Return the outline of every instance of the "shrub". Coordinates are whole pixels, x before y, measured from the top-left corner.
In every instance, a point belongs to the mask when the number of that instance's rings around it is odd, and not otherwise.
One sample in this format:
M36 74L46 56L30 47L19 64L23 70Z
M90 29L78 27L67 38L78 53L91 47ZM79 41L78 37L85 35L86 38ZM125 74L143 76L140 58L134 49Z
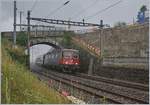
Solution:
M17 36L16 43L19 45L23 46L27 46L27 38L28 38L26 33L24 32L19 32L19 34Z
M60 95L60 94L53 89L47 86L44 82L45 81L39 81L36 76L31 72L28 71L30 70L27 70L26 66L19 62L21 61L19 60L18 59L25 54L21 53L25 50L21 50L21 49L18 45L18 49L15 49L11 48L11 45L9 41L4 41L3 39L2 44L2 74L1 78L2 82L1 97L2 104L36 104L48 104L70 103L67 99L61 96ZM24 62L23 59L22 62Z

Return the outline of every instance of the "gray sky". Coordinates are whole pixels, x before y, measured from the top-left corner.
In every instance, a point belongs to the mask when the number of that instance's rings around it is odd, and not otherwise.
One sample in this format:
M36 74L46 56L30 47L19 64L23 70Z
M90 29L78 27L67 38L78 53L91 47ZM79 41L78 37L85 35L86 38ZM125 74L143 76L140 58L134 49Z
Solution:
M85 22L95 23L99 24L100 19L103 19L106 24L114 25L116 22L121 21L125 22L132 25L133 19L136 20L137 13L141 6L146 4L149 9L149 0L123 0L117 5L87 20L87 18L85 17L92 15L97 12L119 1L120 0L70 0L70 2L59 10L55 13L47 17L48 18L63 19L67 20L70 18L74 21L82 21L83 18L85 18ZM36 0L17 0L17 6L18 10L16 11L24 11L23 18L23 22L26 23L26 19L27 10L30 10L31 8L34 4L36 2L35 8L33 10L31 14L31 17L41 17L41 18L46 16L54 10L62 5L68 0ZM0 0L0 31L14 30L13 29L13 0ZM17 14L17 21L19 24L19 14ZM83 10L88 7L90 7L85 11L83 11ZM83 13L79 14L80 10Z

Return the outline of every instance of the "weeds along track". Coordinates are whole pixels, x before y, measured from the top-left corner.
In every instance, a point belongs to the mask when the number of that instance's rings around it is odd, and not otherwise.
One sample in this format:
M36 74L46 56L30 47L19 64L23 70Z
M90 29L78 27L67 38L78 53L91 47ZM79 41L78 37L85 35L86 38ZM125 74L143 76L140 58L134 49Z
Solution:
M149 103L149 98L148 91L144 91L140 89L122 86L120 86L117 84L110 83L103 81L95 80L91 78L85 78L85 76L75 76L67 74L55 72L50 70L44 69L46 68L42 68L39 70L33 71L39 74L55 80L58 81L60 81L65 84L69 85L87 92L95 95L96 96L101 97L105 96L107 100L113 103L131 104L136 104L134 103L141 104L141 103L144 104Z

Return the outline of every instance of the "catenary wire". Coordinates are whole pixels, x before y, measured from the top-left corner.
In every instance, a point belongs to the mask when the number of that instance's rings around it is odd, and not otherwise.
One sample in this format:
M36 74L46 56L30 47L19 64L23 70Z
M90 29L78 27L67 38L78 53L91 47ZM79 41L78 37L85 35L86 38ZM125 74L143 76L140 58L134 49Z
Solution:
M116 3L112 4L105 8L97 12L92 15L85 17L86 19L87 20L92 18L103 12L104 12L109 9L113 7L122 2L122 0L117 1Z
M43 17L46 18L53 15L62 8L64 8L62 7L66 5L71 1L69 0L67 1L61 5L60 6L49 13L47 13L49 14ZM39 21L35 23L37 24L41 22L39 22Z
M38 1L39 0L35 0L33 5L32 6L30 10L32 12L36 6Z
M66 1L66 2L62 4L64 5L61 5L57 8L52 11L46 16L45 15L46 18L50 16L51 14L51 16L59 10L64 6L68 4L70 1Z
M84 9L80 11L71 17L73 19L74 17L74 19L78 18L81 14L85 12L89 9L93 7L93 5L94 5L101 0L95 0L95 1Z

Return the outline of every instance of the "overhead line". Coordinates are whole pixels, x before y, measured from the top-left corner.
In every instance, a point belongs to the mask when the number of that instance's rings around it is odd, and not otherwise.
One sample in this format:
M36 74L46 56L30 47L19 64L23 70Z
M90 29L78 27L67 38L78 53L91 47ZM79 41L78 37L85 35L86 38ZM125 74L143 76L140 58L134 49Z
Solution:
M30 10L31 11L33 11L36 5L38 0L35 0L35 1Z
M68 4L70 1L71 0L69 0L67 1L61 5L57 8L50 12L48 15L44 16L44 18L46 18L50 16L51 14L51 16L59 10L64 6ZM36 22L36 24L40 23L38 22L40 21Z
M63 5L60 6L49 13L48 15L44 16L44 18L46 18L50 16L51 14L51 16L63 7ZM41 21L37 21L36 24L37 24Z
M59 10L64 6L68 4L70 1L69 0L67 1L64 3L62 3L64 4L60 6L54 10L49 13L46 17L46 18L51 15L51 16Z
M94 4L100 1L101 0L95 0L93 3L86 8L82 10L76 14L71 18L75 18L74 19L78 17L80 16L78 15L82 15L80 14L86 11L91 8Z
M34 18L32 17L29 19L39 21L47 23L56 24L62 25L66 25L79 26L85 26L83 27L92 26L101 26L98 24L89 23L79 22L72 21L62 20L51 19L39 18Z
M122 0L119 0L119 1L113 4L112 4L105 8L97 12L92 15L86 17L84 18L88 18L85 20L92 19L90 18L94 17L99 14L109 9L110 8L111 8L122 2Z
M60 6L54 10L50 12L46 17L45 15L46 18L51 15L51 16L63 7L63 5Z

